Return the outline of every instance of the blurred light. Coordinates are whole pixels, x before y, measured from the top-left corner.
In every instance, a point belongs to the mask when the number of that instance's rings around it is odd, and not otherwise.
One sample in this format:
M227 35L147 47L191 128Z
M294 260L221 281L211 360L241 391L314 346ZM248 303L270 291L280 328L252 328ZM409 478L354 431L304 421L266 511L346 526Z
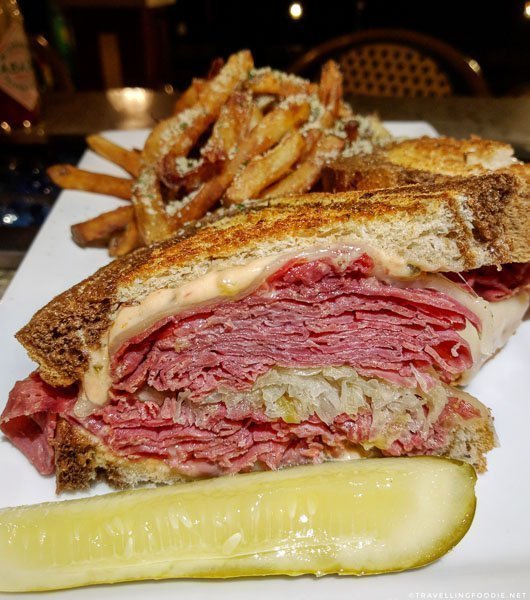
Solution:
M128 129L138 127L146 127L150 118L150 112L154 99L154 95L153 91L142 88L131 88L123 88L111 89L106 91L106 97L111 105L120 115L122 119L118 127Z
M472 70L476 73L479 74L481 73L481 68L479 64L476 60L472 59L468 59L467 61Z
M290 6L289 8L289 12L292 19L296 20L300 19L303 13L303 9L301 3L297 2L293 2Z
M122 96L124 103L125 107L130 110L145 109L147 104L148 92L146 89L140 88L126 88L122 90Z
M530 1L526 1L528 2L525 2L524 10L524 14L525 18L530 19Z
M24 120L22 123L23 127L26 128L30 128L31 126L31 122L28 120Z
M170 84L165 84L163 89L165 94L173 94L174 92L174 87Z
M37 35L36 37L36 41L40 46L45 47L49 46L49 44L45 37L41 35Z
M3 121L0 123L0 127L4 132L9 133L11 132L11 128L9 124L7 122Z
M12 224L18 220L18 215L11 213L5 213L2 218L2 222L7 225L8 225Z

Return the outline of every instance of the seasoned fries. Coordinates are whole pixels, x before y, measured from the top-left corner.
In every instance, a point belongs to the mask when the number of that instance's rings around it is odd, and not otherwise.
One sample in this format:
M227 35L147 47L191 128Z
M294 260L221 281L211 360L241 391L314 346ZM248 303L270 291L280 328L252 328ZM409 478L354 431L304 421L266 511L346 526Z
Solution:
M143 162L155 161L170 151L179 156L186 156L200 136L217 118L223 106L236 86L248 77L249 73L253 66L252 57L248 51L242 51L232 56L214 78L206 82L198 97L197 104L169 119L160 122L153 130L146 142L142 155Z
M179 158L169 154L162 160L162 168L160 172L160 177L163 183L167 186L168 190L172 190L177 193L183 188L187 194L198 188L204 182L212 178L219 173L222 165L222 161L210 162L200 158L195 161Z
M323 166L338 155L364 151L373 143L385 142L388 136L376 117L359 117L343 99L342 75L336 63L329 61L324 65L319 82L315 83L267 67L255 69L250 51L240 51L226 60L215 59L206 78L196 78L175 103L173 115L157 124L150 133L141 152L123 148L98 135L88 136L87 141L92 150L126 170L133 179L118 178L86 172L67 165L57 165L49 170L50 176L59 186L108 194L133 201L133 206L113 211L72 227L73 239L81 245L108 245L110 256L121 256L140 246L170 237L217 206L243 203L252 198L292 195L318 189Z
M132 195L132 180L113 176L85 171L71 165L65 164L51 166L47 171L47 174L54 183L64 189L70 189L105 194L127 200L130 200Z
M269 149L285 135L289 130L307 121L310 113L310 106L308 102L302 101L281 106L270 112L261 120L246 139L242 142L233 159L228 162L222 172L217 176L204 184L194 196L177 208L173 222L175 230L190 221L198 219L211 209L220 198L231 183L241 167L253 157Z
M173 223L166 216L157 172L158 164L168 152L176 156L186 156L200 136L219 115L222 107L235 87L245 79L254 65L249 51L242 51L232 56L214 78L207 82L199 94L197 105L186 110L169 119L158 124L148 138L141 156L141 169L137 183L134 187L132 197L135 208L139 232L146 245L169 237L174 231Z
M248 85L249 89L255 94L267 94L276 95L284 97L300 94L313 94L316 90L316 85L299 77L285 73L281 71L264 68L255 72L251 78Z
M289 171L291 166L297 161L304 147L304 140L301 134L296 131L286 134L282 140L271 150L267 154L254 158L235 179L227 191L225 204L239 203L247 199L257 197L262 190L279 179Z
M222 109L218 120L213 127L212 134L207 142L201 150L201 155L210 162L215 162L231 158L231 152L235 152L240 142L257 123L262 117L261 112L253 105L252 96L249 92L240 92L236 91L231 96L226 104Z
M320 177L321 172L326 160L337 155L344 146L344 141L332 135L322 136L316 143L311 151L303 161L297 166L296 170L280 181L266 190L262 197L268 198L270 197L292 195L306 192L311 189Z
M338 117L342 102L343 84L342 75L336 62L330 60L323 66L318 93L320 100L324 107L330 112L333 117Z
M174 107L173 114L176 115L186 109L193 107L198 100L200 93L206 84L206 79L193 79L190 86L177 100Z
M174 106L173 114L177 114L183 110L193 107L199 98L199 95L204 88L208 80L216 76L224 65L224 61L220 58L215 58L211 64L207 79L194 78L189 88L179 96Z

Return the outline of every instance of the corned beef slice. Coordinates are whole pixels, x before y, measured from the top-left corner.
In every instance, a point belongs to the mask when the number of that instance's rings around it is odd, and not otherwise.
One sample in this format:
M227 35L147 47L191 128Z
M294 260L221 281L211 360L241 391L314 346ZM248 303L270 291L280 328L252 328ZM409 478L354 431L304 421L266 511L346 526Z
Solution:
M133 458L158 456L192 477L252 469L257 463L269 468L322 460L325 452L334 456L346 447L370 441L371 412L361 411L354 415L339 415L327 423L315 415L297 424L269 418L263 413L244 406L230 408L221 402L206 404L200 402L220 388L237 391L250 390L257 377L277 365L284 368L350 365L361 375L378 378L412 388L417 386L416 374L421 373L422 386L434 385L433 373L448 382L472 365L469 346L457 333L466 326L466 318L479 328L477 317L447 295L433 290L401 288L385 284L372 276L373 262L366 254L349 265L337 260L323 259L304 263L294 261L280 269L250 295L234 302L224 301L167 318L129 341L113 356L111 401L83 420L74 415L75 390L56 391L34 375L15 386L0 420L0 428L44 475L53 471L53 452L51 446L57 415L82 424L115 452ZM464 419L480 416L474 406L452 397L429 431L410 430L405 436L380 450L389 455L431 453L443 447L455 415Z
M274 275L252 294L236 302L226 302L166 319L145 333L129 340L113 357L114 388L132 393L146 384L158 390L187 391L198 400L222 386L238 390L250 388L257 377L274 365L289 367L336 365L352 365L361 375L376 376L409 387L416 387L415 369L426 373L434 368L443 381L449 382L472 365L470 348L457 332L465 328L466 318L480 328L476 315L445 294L431 290L404 288L387 285L370 276L374 264L366 254L345 268L324 260L289 265Z
M161 406L153 402L144 403L121 401L116 404L110 404L87 419L84 424L91 431L102 437L115 453L129 456L162 458L184 475L191 477L205 477L251 470L257 465L271 469L322 461L325 455L339 457L342 452L370 440L372 414L359 412L356 416L339 415L329 424L314 416L300 423L288 423L282 420L271 421L261 412L230 409L221 403L196 408L182 407L174 400L167 399ZM382 450L383 455L394 456L436 453L444 448L455 417L467 420L480 416L476 408L461 399L451 398L429 432L411 431Z
M370 440L372 414L365 412L352 416L339 415L329 424L314 416L300 423L288 423L282 420L271 421L263 413L229 409L223 403L184 409L175 398L168 398L160 404L151 401L141 402L130 398L109 403L81 422L91 433L98 437L117 454L134 459L153 457L164 460L183 475L191 477L205 477L251 470L257 466L270 469L323 461L324 456L336 456ZM78 422L73 413L74 396L59 394L41 381L37 375L17 383L10 396L10 410L15 416L25 404L37 412L31 417L25 417L27 429L16 426L20 417L11 417L4 411L0 427L43 475L53 473L53 453L51 442L57 416ZM439 453L445 447L456 419L470 419L481 416L477 409L462 399L451 398L429 432L411 431L382 450L382 455L395 456Z
M471 289L478 295L490 302L496 302L509 298L521 290L529 289L530 285L530 263L514 263L503 265L500 270L495 266L487 266L457 274L453 272L445 275L456 283Z
M57 415L67 413L73 408L77 395L77 390L73 388L62 390L54 388L44 383L37 373L33 373L26 379L16 383L9 395L7 404L0 418L0 429L11 441L30 461L41 474L48 475L54 473L54 458L53 449L50 443L54 437Z

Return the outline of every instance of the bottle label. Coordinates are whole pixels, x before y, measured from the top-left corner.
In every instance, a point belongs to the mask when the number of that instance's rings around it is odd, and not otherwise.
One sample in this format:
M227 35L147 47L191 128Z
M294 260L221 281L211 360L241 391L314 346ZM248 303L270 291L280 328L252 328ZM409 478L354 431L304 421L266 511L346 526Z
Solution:
M0 43L0 89L17 101L28 110L34 110L38 101L38 93L26 37L21 22L14 21L10 25Z

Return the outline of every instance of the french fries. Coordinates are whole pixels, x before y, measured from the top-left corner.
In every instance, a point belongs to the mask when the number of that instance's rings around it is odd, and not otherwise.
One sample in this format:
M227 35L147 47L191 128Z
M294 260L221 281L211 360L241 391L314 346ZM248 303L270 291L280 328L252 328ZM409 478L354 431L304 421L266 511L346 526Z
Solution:
M159 174L162 182L166 185L168 189L177 192L182 188L188 194L219 173L222 167L222 161L212 162L200 159L195 163L186 159L176 158L169 154L162 160L162 168Z
M222 196L236 175L241 166L255 156L269 149L276 143L289 131L307 121L310 113L310 102L300 101L278 106L264 117L241 144L234 158L227 163L224 169L220 174L204 184L195 196L184 203L175 214L173 221L175 230L190 221L195 220L206 214Z
M211 79L217 75L224 64L224 59L217 57L219 58L214 59L210 67L207 79L198 78L194 78L189 88L181 94L175 103L173 111L173 114L177 114L182 111L195 105L199 98L199 95L204 88L208 80Z
M50 178L55 184L64 189L78 190L114 196L126 200L130 200L132 195L132 180L99 173L94 173L83 170L68 164L59 164L48 168L47 173Z
M319 87L318 94L322 104L329 111L333 117L337 117L341 109L343 89L343 79L338 64L331 60L324 64L322 71Z
M230 153L237 150L239 143L247 134L251 128L251 123L254 127L261 116L261 112L253 105L251 92L242 92L236 91L231 96L221 111L218 121L214 125L211 136L201 150L201 155L210 162L214 162L230 158Z
M230 57L226 64L212 80L207 81L198 96L197 104L171 118L157 124L148 138L142 153L143 162L150 162L159 160L164 154L171 151L177 156L186 156L200 136L217 118L221 110L234 88L246 78L253 65L252 57L248 51L242 51Z
M173 223L167 218L157 173L159 163L165 154L170 153L175 157L186 156L200 136L219 115L222 107L235 87L246 77L253 66L252 57L248 51L242 51L230 57L226 64L213 79L207 82L201 91L196 105L157 125L147 140L141 156L141 169L137 183L134 187L132 198L135 209L140 236L146 244L165 239L174 232Z
M173 111L173 114L176 115L186 109L193 107L198 100L200 93L206 84L207 83L205 79L194 78L189 88L181 94L175 103Z
M342 98L342 75L336 63L330 61L324 65L319 82L315 83L269 68L255 69L250 51L240 51L226 60L215 59L206 78L194 78L191 85L176 101L173 115L154 126L141 151L122 148L99 135L88 136L87 142L94 151L126 170L133 179L118 178L82 171L68 165L55 165L48 173L59 186L108 194L132 200L133 206L113 211L72 227L73 239L81 245L108 245L110 256L121 256L139 246L168 238L222 203L227 206L254 198L303 193L317 188L325 164L358 140L383 140L386 133L377 119L366 119L362 124Z
M141 241L135 219L131 219L126 225L124 230L110 237L108 247L110 256L115 257L123 256L141 245Z
M284 135L293 129L296 129L308 120L310 113L310 102L303 100L298 100L289 103L281 104L271 112L267 113L252 131L248 137L243 141L232 162L241 164L254 156L267 150L280 140Z
M300 94L310 94L315 93L317 86L310 82L299 77L268 68L264 68L259 70L253 74L249 82L248 87L254 94L259 94L276 95L284 97Z
M101 156L121 167L134 177L138 177L140 166L140 154L132 150L126 149L108 140L100 135L89 135L86 140L89 147L95 152Z
M133 192L132 196L138 228L140 236L144 243L148 245L156 241L165 239L171 236L173 229L171 223L167 217L161 187L161 183L157 175L156 165L147 163L142 165L140 174L133 187Z
M134 220L134 210L132 206L125 206L102 214L89 220L71 226L72 237L77 244L82 247L91 246L106 246L112 236L124 229Z
M312 150L302 162L297 166L296 170L274 185L268 188L262 196L266 198L291 195L306 192L311 189L320 177L321 172L326 160L337 156L344 145L344 141L332 135L327 135L320 138L316 143Z
M224 204L228 205L242 202L248 199L257 197L261 191L279 179L289 171L291 167L298 159L304 148L304 140L301 134L296 131L287 134L276 146L265 155L254 158L235 179L226 192Z

